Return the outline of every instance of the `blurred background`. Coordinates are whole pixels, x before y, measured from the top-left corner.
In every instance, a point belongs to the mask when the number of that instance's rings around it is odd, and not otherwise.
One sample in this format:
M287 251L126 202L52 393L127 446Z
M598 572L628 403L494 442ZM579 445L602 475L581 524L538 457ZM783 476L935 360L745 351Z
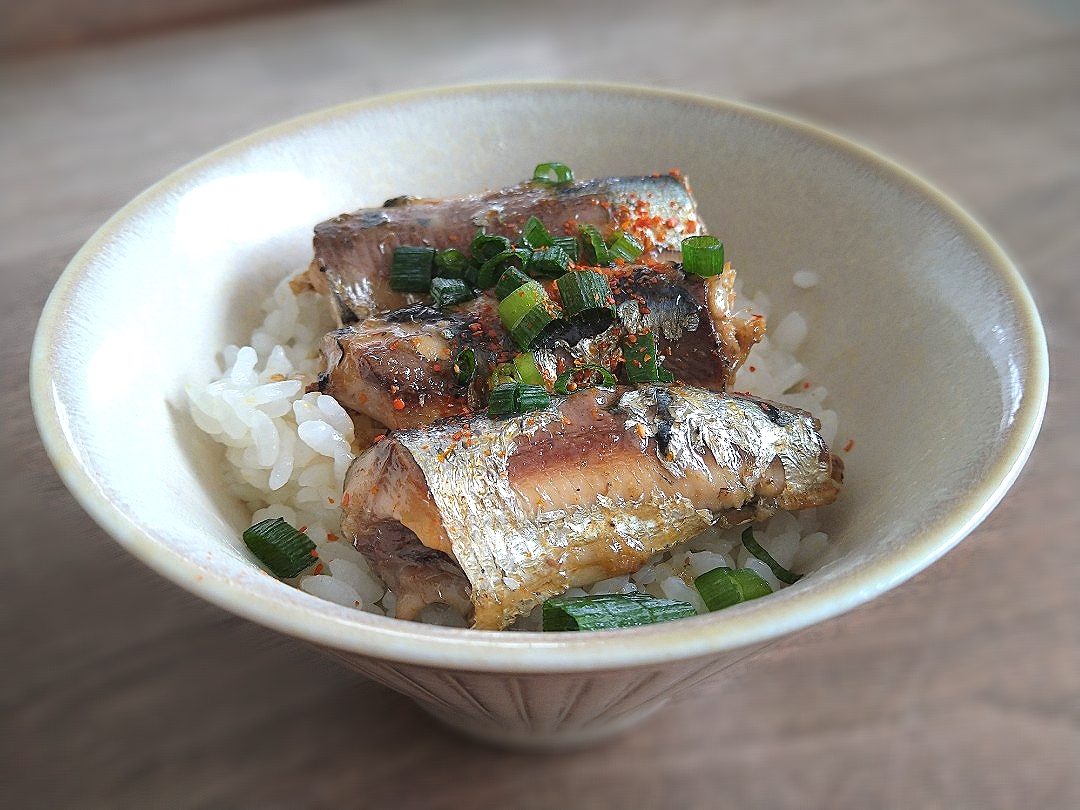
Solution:
M848 0L838 2L671 0L661 3L485 0L303 3L296 0L1 0L0 5L0 583L0 784L9 807L830 807L1080 807L1080 428L1080 299L1080 5L1070 0ZM285 638L221 612L145 571L89 520L63 488L40 446L29 410L27 375L32 332L49 291L75 251L110 215L149 184L218 145L284 119L357 98L436 85L517 79L567 79L642 84L732 98L794 115L873 147L921 175L966 207L999 240L1027 278L1047 324L1053 383L1043 435L1016 486L982 526L938 565L861 609L778 642L748 668L697 686L639 728L598 748L547 756L493 751L459 740L400 697Z

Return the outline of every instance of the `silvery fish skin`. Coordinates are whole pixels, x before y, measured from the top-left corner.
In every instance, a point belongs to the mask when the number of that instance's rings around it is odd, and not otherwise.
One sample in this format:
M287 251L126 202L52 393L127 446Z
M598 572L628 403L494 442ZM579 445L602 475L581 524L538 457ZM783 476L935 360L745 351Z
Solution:
M494 298L485 295L467 304L444 311L418 305L330 332L322 343L323 370L314 388L337 399L342 405L394 429L413 427L487 406L489 376L497 363L509 361L518 349L501 323ZM765 329L765 318L737 312L734 305L734 269L707 280L684 274L677 262L623 267L610 279L617 313L613 325L601 333L560 339L534 353L541 371L552 381L567 368L583 364L600 365L616 373L622 357L619 340L626 334L649 330L656 336L664 367L682 383L718 390L726 389ZM477 363L476 375L467 385L456 382L453 359L465 348L472 349Z
M413 618L431 601L471 607L474 628L502 629L549 597L572 587L639 570L652 555L715 525L730 526L764 518L781 509L792 510L831 503L840 491L844 465L826 447L810 414L753 398L676 385L582 391L554 402L550 409L497 421L484 416L443 421L423 428L396 432L356 459L345 480L349 506L343 511L342 530L398 595L398 617Z
M320 223L314 228L314 258L302 282L333 298L342 325L418 303L423 296L392 291L389 285L389 273L395 248L401 245L420 245L467 250L478 228L516 240L530 215L538 217L552 234L576 233L579 224L594 224L606 238L616 228L630 228L645 244L647 257L678 249L683 236L705 232L685 178L677 173L632 177L617 177L577 181L554 187L529 182L501 190L449 200L433 200L402 197L387 201L382 207L357 210Z

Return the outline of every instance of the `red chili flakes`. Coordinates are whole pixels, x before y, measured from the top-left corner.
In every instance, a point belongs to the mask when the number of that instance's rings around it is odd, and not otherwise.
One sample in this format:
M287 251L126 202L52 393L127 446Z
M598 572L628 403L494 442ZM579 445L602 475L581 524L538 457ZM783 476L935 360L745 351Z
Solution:
M442 367L440 363L439 362L435 362L432 367L434 372L437 373L441 373L442 371Z
M647 433L644 425L639 423L636 427L638 435L643 441L647 439Z
M328 542L335 542L339 540L339 536L332 532L328 532L326 536Z
M312 549L310 553L310 557L317 559L319 555L317 549Z
M397 339L393 339L388 345L389 350L393 351L397 349L399 342Z
M843 448L843 452L847 453L851 451L855 444L854 439L848 439Z
M335 503L335 499L332 497L330 497L328 495L327 499L329 504L332 505Z
M386 438L386 434L379 434L372 439L372 443L375 444L385 439Z
M307 529L306 525L302 526L297 530L301 533L305 533Z
M398 386L391 384L389 388L390 393L398 393L399 389Z
M322 573L325 569L324 563L320 562L315 567L311 573L316 576Z
M350 502L351 497L349 492L345 492L342 497L341 504L342 508L347 508Z
M372 486L370 490L370 494L374 496L378 494L379 490L380 489L376 486Z
M400 398L393 399L392 405L394 409L399 411L404 409L405 405L404 401Z
M748 371L752 373L756 372L756 367L752 365L751 365L749 366L748 367Z

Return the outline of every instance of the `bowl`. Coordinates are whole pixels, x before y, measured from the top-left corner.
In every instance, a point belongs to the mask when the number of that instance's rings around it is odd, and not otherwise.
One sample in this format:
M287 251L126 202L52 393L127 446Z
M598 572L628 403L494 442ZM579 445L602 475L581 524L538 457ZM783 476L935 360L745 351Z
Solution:
M67 486L96 522L151 569L219 607L317 646L362 673L407 695L454 728L497 743L537 747L583 744L629 727L678 693L789 633L846 612L910 578L964 538L1002 498L1030 453L1045 407L1048 372L1044 333L1030 295L1009 259L970 217L927 183L863 147L774 112L698 96L630 87L541 83L459 87L401 94L348 104L289 121L224 146L155 184L112 217L73 258L48 300L38 327L32 357L32 402L46 449ZM554 634L474 631L409 623L336 606L264 575L239 539L251 516L223 489L221 449L192 425L185 402L184 384L212 377L220 347L243 338L259 320L258 300L281 278L310 261L312 225L336 214L404 194L451 196L518 183L540 161L567 162L581 177L683 170L690 179L704 220L723 238L746 286L767 291L779 310L800 309L812 328L802 359L826 386L849 446L845 492L823 515L832 539L823 566L783 592L714 614L632 630ZM800 268L817 273L818 285L803 290L790 282Z

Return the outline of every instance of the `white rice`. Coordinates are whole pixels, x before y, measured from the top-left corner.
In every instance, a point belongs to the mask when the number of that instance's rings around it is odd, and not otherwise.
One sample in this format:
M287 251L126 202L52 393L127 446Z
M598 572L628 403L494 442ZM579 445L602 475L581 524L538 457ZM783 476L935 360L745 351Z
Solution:
M303 390L318 372L320 338L334 326L325 299L310 290L296 295L283 279L263 306L265 318L244 347L228 346L222 351L221 376L207 384L187 386L191 415L196 424L224 446L229 487L251 510L251 524L277 516L306 532L317 547L320 564L290 582L310 594L339 604L382 614L393 614L394 596L372 572L363 556L337 535L344 475L353 458L353 425L347 413L332 397ZM805 319L796 312L776 314L766 294L748 297L739 294L745 308L768 318L769 329L736 377L734 388L812 412L821 420L823 438L832 446L837 434L837 413L825 407L826 388L807 380L807 371L795 355L809 333ZM720 566L752 568L776 590L783 588L767 565L749 555L741 543L741 528L723 531L711 529L672 550L659 554L638 572L570 590L569 595L639 592L690 602L702 613L706 610L692 583L695 576ZM824 552L828 536L819 530L816 509L779 514L755 528L755 537L783 565L798 572L811 571ZM421 621L462 626L464 620L445 606L432 605L422 613ZM804 290L817 284L817 274L802 269L793 275L793 283ZM518 623L520 628L536 628L538 612Z

